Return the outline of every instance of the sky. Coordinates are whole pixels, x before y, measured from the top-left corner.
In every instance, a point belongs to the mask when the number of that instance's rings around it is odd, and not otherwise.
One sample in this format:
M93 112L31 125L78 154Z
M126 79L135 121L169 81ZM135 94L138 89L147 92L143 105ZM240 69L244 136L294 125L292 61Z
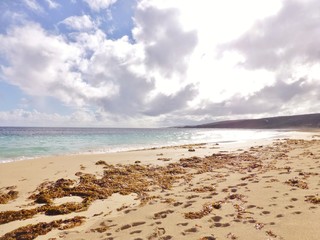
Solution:
M0 126L60 126L83 127L164 127L205 123L230 119L255 118L320 112L320 51L319 47L320 31L320 0L227 0L221 1L187 0L0 0Z

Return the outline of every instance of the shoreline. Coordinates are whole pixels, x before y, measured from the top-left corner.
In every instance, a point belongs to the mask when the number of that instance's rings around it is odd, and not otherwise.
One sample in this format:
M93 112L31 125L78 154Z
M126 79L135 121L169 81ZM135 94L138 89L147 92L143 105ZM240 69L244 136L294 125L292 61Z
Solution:
M6 146L5 138L2 139L4 145L2 154L0 154L0 164L8 162L19 161L55 156L80 155L103 154L136 150L144 150L150 148L154 148L169 147L175 145L192 144L196 144L204 142L213 143L236 142L246 140L244 141L249 141L253 139L264 139L271 138L276 136L281 137L288 132L300 132L295 130L274 130L240 129L212 129L206 130L200 129L200 135L197 135L197 131L195 129L196 134L189 132L183 133L189 135L186 138L180 131L174 140L171 135L167 141L160 141L156 138L151 140L155 142L143 141L138 141L134 144L135 141L126 142L125 138L123 144L119 144L119 143L108 145L108 143L102 144L104 141L98 141L94 140L91 142L90 137L87 141L80 135L81 140L75 142L75 146L73 146L73 140L67 135L59 140L60 144L54 145L55 139L50 139L51 135L46 136L40 141L44 141L38 146L36 145L39 139L29 139L26 143L23 136L16 144L12 144L12 138L8 140L9 144ZM166 137L160 134L167 134L161 130L159 132L160 136L158 137L166 139ZM88 142L88 144L78 145L82 141ZM139 132L136 138L143 137L140 132ZM49 141L53 141L53 145L51 147ZM152 134L148 137L154 137L153 133L147 133ZM44 147L46 150L38 150ZM29 144L33 142L34 140L36 144ZM39 132L40 136L43 136L41 132ZM26 144L26 148L22 147ZM75 139L78 139L75 134ZM31 131L29 134L33 134Z
M113 193L109 196L102 196L92 201L86 210L72 212L68 214L49 216L40 211L34 216L21 221L12 221L1 225L0 236L25 225L84 216L84 223L69 230L53 229L46 234L38 236L37 239L82 239L112 239L112 237L137 239L171 239L199 239L206 236L217 237L217 239L248 239L244 236L251 236L256 239L304 239L287 237L302 236L302 233L291 234L292 225L301 230L306 218L310 220L308 231L302 231L308 239L316 239L320 232L314 225L320 212L317 205L305 201L306 196L316 196L319 191L317 170L320 166L318 159L320 155L316 148L320 146L317 132L303 132L285 136L291 139L305 139L296 141L270 139L254 140L245 142L216 144L212 143L184 145L102 154L55 156L0 164L0 187L2 194L12 191L18 191L18 197L5 204L0 204L1 215L8 211L19 211L48 205L36 203L29 198L42 183L48 186L59 179L70 179L76 185L81 183L81 176L88 174L104 180L106 170L114 167L117 172L129 167L126 174L134 174L137 181L148 185L148 191L144 186L128 188L126 194ZM54 197L50 207L72 202L80 204L85 198L77 196ZM296 178L309 184L308 190L293 186L289 186L285 182ZM137 166L141 166L146 175L142 175L134 170ZM173 175L168 174L170 165L177 172ZM215 205L209 205L220 201L220 208L215 209ZM159 182L163 176L167 185ZM289 212L282 217L275 217L284 212ZM131 178L127 184L136 184ZM148 175L150 171L155 171L154 175ZM293 159L303 160L304 164ZM157 172L164 173L158 177ZM145 206L140 204L146 200ZM218 162L219 157L224 161Z
M95 156L112 154L128 152L143 151L157 149L169 148L176 147L180 147L184 145L208 144L234 144L245 143L245 145L249 145L257 141L263 142L274 139L279 138L284 138L288 136L293 136L302 137L312 133L320 132L320 129L276 129L275 131L282 134L275 136L270 136L257 139L230 140L214 141L207 142L199 141L187 142L179 144L169 144L157 145L153 146L151 145L147 147L135 147L115 148L112 150L105 151L95 150L88 150L81 152L58 153L54 154L33 156L27 157L26 156L4 159L0 159L0 165L15 162L35 160L40 159L53 158L59 158L73 156ZM237 130L241 130L245 131L249 129L234 129ZM225 129L228 130L235 130L233 129ZM263 131L266 129L260 129ZM286 135L287 132L290 135Z

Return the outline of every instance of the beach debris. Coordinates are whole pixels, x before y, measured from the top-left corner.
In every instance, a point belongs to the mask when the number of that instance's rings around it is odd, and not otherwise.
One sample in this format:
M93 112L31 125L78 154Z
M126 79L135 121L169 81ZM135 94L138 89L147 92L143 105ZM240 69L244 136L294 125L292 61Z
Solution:
M196 212L188 212L184 214L184 217L187 219L199 219L211 213L213 209L213 208L217 208L215 207L214 206L215 203L205 203L200 211Z
M149 235L147 239L150 240L161 239L165 239L164 237L158 238L161 236L165 234L166 232L165 228L156 227L158 228L154 229L154 231L150 236ZM169 239L171 238L166 238Z
M290 179L285 182L287 184L293 187L297 187L303 189L308 189L308 184L305 182L301 180L296 177L291 179Z
M8 202L13 200L17 198L18 196L18 191L11 190L6 193L4 193L0 192L0 204L4 204L8 203Z
M305 199L305 201L311 203L316 204L320 204L320 198L317 194L317 196L311 195L310 196L306 196Z
M242 219L244 218L244 214L247 213L248 213L244 207L238 204L233 204L233 206L237 213L236 217L238 218L236 219Z
M287 172L288 173L292 172L291 171L291 167L289 166L285 166L284 168Z
M196 188L192 189L193 192L203 193L204 192L211 192L215 191L215 188L211 186L203 186Z
M236 222L244 222L256 223L256 221L246 215L251 213L246 211L243 205L247 199L244 195L235 192L245 193L241 187L257 181L260 174L275 168L274 156L278 154L282 158L288 158L287 152L291 144L280 142L271 148L258 147L249 152L236 153L222 152L203 157L195 157L183 158L176 162L170 163L165 166L156 166L139 164L123 165L119 164L115 165L108 164L102 160L96 161L97 168L103 169L102 175L98 175L81 172L75 174L75 180L62 178L55 181L45 181L31 194L30 198L33 202L33 208L10 211L0 212L0 224L31 218L37 214L56 215L75 213L85 211L94 201L106 199L115 193L126 195L134 193L142 206L147 203L170 203L172 207L185 206L180 198L164 198L161 194L169 194L171 188L175 186L186 186L186 190L197 193L190 205L201 197L200 193L211 192L210 197L214 196L216 189L220 182L227 181L230 174L237 173L243 175L239 184L228 188L224 188L226 193L218 193L223 194L222 201L204 204L199 211L183 213L186 219L199 219L210 214L216 209L220 209L223 204L232 204L234 212L229 215ZM308 185L303 180L307 177L317 175L312 173L300 172L298 178L289 179L285 184L306 189ZM82 202L69 202L59 205L55 205L59 198L78 197L82 198ZM173 212L171 209L153 214L154 219L160 220ZM317 195L305 196L305 201L319 205L320 200ZM47 223L43 223L43 232L50 228L51 222L55 226L60 224L54 221ZM97 226L95 232L103 232L108 230L107 226ZM206 179L207 182L196 186L193 181L197 179ZM121 206L118 211L129 212L131 206ZM269 157L264 158L260 151L270 151ZM156 233L155 239L165 239L166 236ZM254 228L259 229L263 228L263 224L257 223ZM37 235L39 226L31 225ZM51 229L62 229L65 224ZM225 226L218 222L213 226ZM270 182L279 181L271 178ZM196 147L188 145L187 149ZM22 231L20 227L14 231ZM190 232L198 228L191 228ZM27 234L33 230L26 230ZM25 237L20 239L34 239ZM309 153L307 157L314 156ZM156 192L160 195L153 196ZM290 173L296 172L290 169ZM159 155L159 159L164 158ZM228 238L232 238L231 233Z
M268 230L267 232L266 230L266 234L271 237L275 238L278 236L275 234L270 230Z
M171 158L159 158L156 160L165 161L169 161L173 159Z
M110 229L110 226L106 225L103 223L99 225L101 226L90 230L92 232L97 232L101 233L105 232Z
M311 176L318 176L319 174L320 173L308 172L299 172L299 176L302 176L303 179L306 179L310 177Z
M226 198L226 201L228 199L232 200L236 200L243 201L243 199L245 196L241 194L230 194L232 195L228 195Z
M265 226L263 223L256 223L254 226L255 229L260 230Z
M101 160L98 161L94 164L97 165L107 165L107 163L105 161Z
M193 148L189 148L188 151L191 152L195 152L195 149Z
M235 240L239 238L237 237L236 236L236 235L230 232L230 233L227 234L227 238L233 240Z
M38 213L37 209L21 209L23 210L15 211L6 211L0 212L0 224L4 224L10 222L18 220L24 220L30 218L31 218L36 214Z
M85 200L81 203L73 203L71 202L56 206L50 205L45 205L31 209L23 209L16 211L4 211L0 212L0 224L4 224L10 222L18 220L23 220L31 218L35 215L39 213L43 213L48 216L59 215L67 214L73 212L78 212L83 211L87 209L90 203Z
M75 217L70 219L62 220L56 220L48 223L44 222L42 222L32 225L31 224L23 227L21 227L8 233L7 233L1 237L0 236L0 240L10 240L12 239L31 240L41 235L45 235L46 234L54 229L64 230L79 226L84 222L85 217L77 216Z
M215 240L217 239L213 236L204 236L206 237L202 237L198 240Z

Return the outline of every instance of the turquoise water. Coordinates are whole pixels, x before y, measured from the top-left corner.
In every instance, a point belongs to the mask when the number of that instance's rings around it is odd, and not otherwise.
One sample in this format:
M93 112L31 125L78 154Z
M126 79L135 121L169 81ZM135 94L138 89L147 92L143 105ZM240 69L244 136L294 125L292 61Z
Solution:
M245 141L251 139L258 139L275 137L281 134L277 131L247 130L200 129L165 128L149 129L133 129L101 128L41 128L19 127L0 127L0 162L28 159L43 156L85 153L104 153L164 146L173 145L178 145L190 143L215 142L219 143L224 142Z

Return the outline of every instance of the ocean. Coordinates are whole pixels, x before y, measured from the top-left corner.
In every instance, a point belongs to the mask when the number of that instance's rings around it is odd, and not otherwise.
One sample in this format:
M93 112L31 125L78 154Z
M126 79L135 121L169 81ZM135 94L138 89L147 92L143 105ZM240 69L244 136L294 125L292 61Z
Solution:
M250 130L218 129L162 128L60 128L34 127L0 127L0 163L28 159L45 156L77 154L88 154L114 152L138 149L195 143L212 143L233 142L246 141L252 139L261 139L281 136L282 132L274 130Z

